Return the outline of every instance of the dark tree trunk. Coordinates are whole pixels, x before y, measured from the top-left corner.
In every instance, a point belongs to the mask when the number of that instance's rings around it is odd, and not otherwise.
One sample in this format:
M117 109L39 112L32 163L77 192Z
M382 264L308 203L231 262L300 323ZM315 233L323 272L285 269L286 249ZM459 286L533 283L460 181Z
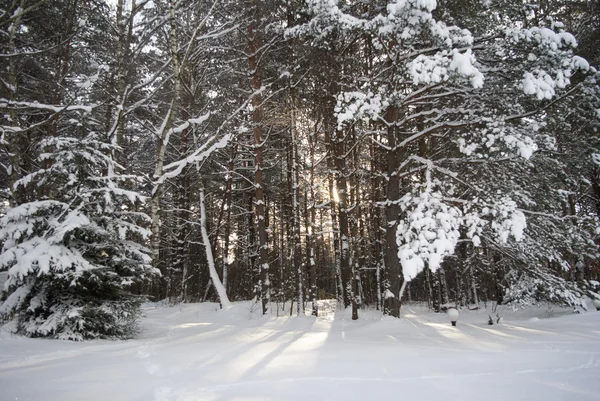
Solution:
M259 284L261 296L262 310L263 314L269 314L270 294L270 285L267 236L266 211L263 176L263 140L262 131L263 127L262 98L260 91L262 84L259 66L262 45L259 31L260 19L260 1L254 0L251 5L254 15L247 30L249 41L248 45L249 55L248 61L249 69L250 85L253 92L251 103L253 107L252 116L254 148L255 164L255 196L254 209L259 241L258 255L259 271Z
M386 207L386 237L384 257L387 282L387 287L385 292L384 309L385 314L396 317L400 317L400 311L401 301L399 298L401 285L403 280L402 269L398 255L398 247L396 236L400 207L395 201L400 198L400 183L398 175L398 169L400 165L400 151L395 148L397 141L397 128L394 124L398 119L399 115L396 107L390 106L388 109L386 119L389 125L388 130L388 146L392 149L388 151L387 170L388 179L386 197L387 202Z

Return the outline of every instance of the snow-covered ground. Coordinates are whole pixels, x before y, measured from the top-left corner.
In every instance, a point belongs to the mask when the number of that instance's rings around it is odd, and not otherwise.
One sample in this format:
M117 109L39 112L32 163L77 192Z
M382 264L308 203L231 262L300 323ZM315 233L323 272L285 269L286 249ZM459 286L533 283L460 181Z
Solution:
M177 401L274 400L279 401L370 400L511 400L600 400L600 311L574 315L558 309L534 308L516 312L502 310L503 323L487 326L488 314L485 310L462 311L457 327L452 327L444 314L435 314L420 306L403 306L403 319L382 318L376 311L362 311L360 321L352 321L346 313L335 313L333 302L322 301L322 317L287 317L257 318L248 303L240 303L222 312L215 304L192 304L173 307L146 306L143 333L138 339L118 342L96 341L79 343L11 336L5 326L0 333L0 401L39 401Z

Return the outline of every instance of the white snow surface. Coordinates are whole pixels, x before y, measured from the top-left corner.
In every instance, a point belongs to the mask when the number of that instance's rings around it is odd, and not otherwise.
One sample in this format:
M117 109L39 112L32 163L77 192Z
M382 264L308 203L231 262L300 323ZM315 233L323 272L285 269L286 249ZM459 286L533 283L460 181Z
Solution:
M486 325L490 311L461 309L457 327L452 327L445 313L436 314L419 305L403 305L402 319L382 318L380 312L360 310L361 320L351 321L349 311L336 313L334 301L320 301L321 317L259 317L257 305L238 303L226 310L220 310L216 304L189 304L172 307L145 305L144 333L136 340L75 342L14 337L6 325L0 331L0 400L114 401L335 400L366 400L389 399L415 400L506 401L598 400L600 396L600 312L572 314L567 310L533 308L516 312L500 309L503 324Z

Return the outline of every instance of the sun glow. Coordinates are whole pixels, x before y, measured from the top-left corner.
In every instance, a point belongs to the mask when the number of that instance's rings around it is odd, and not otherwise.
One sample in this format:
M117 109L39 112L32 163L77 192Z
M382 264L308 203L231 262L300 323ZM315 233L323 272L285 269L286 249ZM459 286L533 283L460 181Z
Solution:
M335 203L339 203L340 200L339 197L337 190L337 189L335 186L333 189L333 199Z

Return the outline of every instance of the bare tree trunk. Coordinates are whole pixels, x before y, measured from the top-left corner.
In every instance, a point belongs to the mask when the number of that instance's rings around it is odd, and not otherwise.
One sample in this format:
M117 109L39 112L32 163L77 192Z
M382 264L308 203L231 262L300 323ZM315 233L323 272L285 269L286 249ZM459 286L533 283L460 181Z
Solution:
M254 15L248 27L248 33L249 41L248 45L249 55L248 61L249 65L249 69L250 85L253 92L251 103L253 107L252 116L254 145L255 167L255 202L254 207L259 239L259 283L261 295L262 309L263 314L269 314L270 300L270 286L266 224L263 175L263 145L262 130L263 126L262 107L262 97L260 93L262 83L258 64L261 54L261 41L258 29L260 24L259 1L255 0L252 4Z
M441 309L442 298L441 291L441 287L439 277L439 271L438 273L434 272L432 272L433 284L434 293L433 304L433 308L436 313L439 313Z
M293 87L290 90L291 105L290 116L291 147L292 153L291 158L292 198L292 222L293 242L292 247L294 268L296 272L297 292L297 311L298 315L304 315L304 296L303 281L302 254L300 230L301 223L300 216L300 209L298 200L299 196L298 169L298 158L297 151L298 141L296 129L295 91Z
M340 308L344 305L345 294L345 290L342 278L341 266L340 261L341 257L340 252L340 246L337 211L337 197L335 187L335 180L333 171L334 167L333 152L331 152L327 160L329 176L328 177L329 190L330 206L331 226L333 241L334 259L334 263L336 278L336 292L338 304ZM330 131L331 128L326 119L325 124L325 140L331 149L333 146Z
M223 251L223 265L222 269L223 285L226 290L227 290L229 267L229 239L231 232L231 211L232 201L233 179L233 174L235 154L235 146L232 146L230 159L228 163L228 173L226 189L226 202L225 200L226 208L225 227Z
M72 5L70 1L64 6L64 16L66 17L66 21L63 20L65 27L64 33L67 38L61 38L62 43L58 45L59 50L55 73L56 85L53 100L54 104L61 104L63 100L63 92L65 87L67 75L69 71L71 50L71 39L75 29L75 24L78 0L74 0ZM59 118L57 113L50 121L48 128L48 135L53 137L57 135L58 122Z
M428 266L425 266L424 270L425 274L425 284L428 297L428 304L429 308L431 308L434 301L432 287L431 280L431 276L432 274Z
M173 75L174 89L170 106L157 133L157 137L159 138L154 178L158 179L162 176L166 150L169 140L169 136L175 112L176 113L180 89L180 69L178 53L178 47L175 14L176 0L170 0L169 5L170 37L170 49L173 68ZM161 223L160 218L160 200L164 190L164 186L160 181L154 186L150 204L151 230L151 251L154 267L160 266L160 227Z
M315 257L315 230L316 212L315 205L316 201L315 186L315 145L316 147L318 121L316 122L314 131L309 138L310 168L310 177L309 181L311 205L310 212L310 220L309 222L308 202L307 193L305 196L305 206L306 232L307 256L309 261L310 275L310 295L312 306L311 316L318 316L317 291L317 273Z
M356 320L359 318L358 314L358 310L362 302L360 268L364 266L364 260L362 256L362 243L357 242L364 234L362 227L362 220L356 221L362 216L361 207L359 200L359 183L357 174L353 173L349 179L350 187L350 201L349 206L354 212L352 216L348 216L350 229L349 231L352 242L349 241L349 248L351 272L352 298L352 320ZM351 141L354 145L352 151L353 171L356 171L358 164L359 166L357 140L355 130L351 129Z
M8 145L10 169L9 178L10 188L15 188L15 190L10 191L11 195L10 202L12 207L21 202L17 198L15 184L21 175L21 152L19 144L19 119L16 109L11 108L10 115L11 125L15 126L15 131L8 134ZM8 50L9 54L16 54L16 39L17 33L20 27L23 14L25 7L25 0L20 0L19 5L14 13L13 20L8 30L9 35L8 40ZM16 102L18 91L18 81L16 57L9 57L9 99ZM4 134L1 139L5 139Z
M384 302L384 313L396 317L400 317L400 312L401 300L399 299L402 276L402 270L398 254L398 246L396 237L400 208L396 201L400 198L400 190L398 173L398 169L400 165L400 157L399 150L395 148L397 141L397 128L395 124L399 116L397 108L391 105L387 110L388 134L388 146L392 149L388 151L388 166L387 170L388 178L386 198L387 202L386 209L386 235L385 252L384 254L388 285Z
M448 285L447 283L445 271L443 267L440 267L438 271L439 271L439 275L441 290L442 303L445 304L449 303Z
M367 225L367 221L371 223L365 229L371 231L365 239L364 232L365 228L361 228L362 255L366 263L368 252L372 255L368 259L375 268L376 310L384 310L382 288L382 268L384 264L383 257L380 224L380 215L376 203L379 199L379 187L381 182L378 173L381 173L378 163L379 157L377 150L377 145L371 141L369 147L371 175L370 182L370 193L365 192L366 198L369 199L369 208L368 213L364 213L365 217L364 224L362 219L360 224ZM366 33L363 38L364 59L363 64L365 76L371 76L373 69L373 57L372 38ZM378 130L374 129L373 124L369 123L368 129ZM367 237L370 244L365 243ZM359 218L363 215L359 213Z
M478 306L480 301L479 300L475 276L473 266L470 266L470 279L471 283L472 299L473 303L477 306Z
M206 227L206 214L204 200L204 191L200 190L200 208L201 220L200 224L202 239L205 249L211 280L218 294L222 307L228 307L231 305L224 287L218 275L215 265L210 241Z
M296 91L293 80L293 75L289 75L290 118L291 156L290 164L292 207L292 245L291 243L293 264L296 275L297 299L297 311L298 315L304 315L305 311L304 306L303 268L302 257L301 232L301 224L299 198L299 183L298 150L299 142L296 123ZM289 67L292 72L295 64L294 51L294 40L291 40L289 48ZM287 21L288 27L293 27L295 14L293 8L293 2L289 2L290 8L287 15Z
M309 263L310 296L311 302L311 316L318 316L317 294L316 265L315 259L314 238L313 238L315 214L314 201L313 197L313 203L309 216L308 207L308 200L305 204L305 221L306 241L307 258ZM308 193L305 193L305 200L308 197ZM313 181L311 177L311 187ZM314 196L313 192L312 196Z
M384 308L383 303L382 290L382 269L383 263L382 246L380 224L380 213L379 209L376 205L379 199L379 193L380 182L376 174L372 174L371 181L370 218L371 222L372 240L372 259L376 269L376 286L377 304L376 309L380 310ZM370 144L371 171L375 173L380 171L378 164L379 155L377 151L377 146L374 142Z
M376 267L376 271L377 299L377 303L376 310L384 309L383 308L382 298L381 285L382 285L381 280L381 264L377 263Z
M350 239L347 204L347 183L346 174L345 141L344 132L338 128L332 142L334 154L335 177L337 196L338 221L340 248L340 269L342 285L344 289L344 307L350 306L352 302L352 273L350 263Z
M132 0L131 5L131 11L128 18L128 27L126 30L126 23L123 11L125 0L117 0L117 6L116 23L118 37L116 47L116 58L117 64L116 71L117 93L117 107L115 107L115 114L112 120L112 126L108 134L109 140L115 145L122 146L124 141L125 107L128 94L126 71L126 64L131 60L127 60L129 48L132 39L133 29L134 11L136 8L136 1ZM175 6L172 1L170 11L171 35L175 34L174 8ZM121 162L127 161L126 157L121 157L117 160ZM173 48L173 42L171 42L171 52ZM174 37L175 42L178 39Z

